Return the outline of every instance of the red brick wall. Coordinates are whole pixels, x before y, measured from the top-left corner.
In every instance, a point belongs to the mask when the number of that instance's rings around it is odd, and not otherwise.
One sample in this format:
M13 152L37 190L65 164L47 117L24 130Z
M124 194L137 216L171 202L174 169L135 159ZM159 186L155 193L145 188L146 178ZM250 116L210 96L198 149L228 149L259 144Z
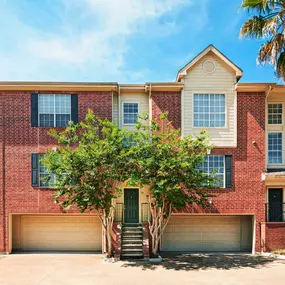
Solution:
M256 215L256 241L255 250L260 251L260 222L265 220L265 186L261 178L262 173L265 169L265 93L239 93L237 100L237 148L222 148L213 150L213 154L231 154L233 158L233 187L228 189L208 190L214 197L212 198L213 204L208 204L205 209L198 207L188 207L182 212L191 213L209 213L232 214L252 214ZM162 104L153 104L153 112L157 114ZM170 101L164 104L172 107L171 96L166 96L165 100ZM180 123L179 118L172 124L176 126ZM172 106L176 106L174 102Z
M284 222L282 223L266 223L265 228L265 245L266 251L270 251L278 249L285 249L285 224Z
M55 144L54 140L47 135L48 128L38 127L31 127L30 114L30 92L20 91L12 91L6 92L0 91L0 120L1 124L0 137L0 148L5 143L5 147L0 149L0 248L0 252L8 251L8 214L15 213L60 213L60 207L54 204L52 196L55 191L48 189L37 188L31 186L31 153L37 153ZM45 93L78 93L78 108L80 120L84 118L89 108L93 110L95 114L102 118L112 119L112 92L61 92L54 91ZM5 175L3 172L3 165L1 162L5 158ZM3 187L5 187L5 203L3 203ZM6 182L3 186L3 178ZM6 207L3 211L3 205ZM5 234L5 240L2 239Z
M32 128L30 121L30 92L0 92L0 148L0 193L0 251L8 251L8 213L60 213L59 207L53 203L52 190L35 188L31 187L31 153L54 145L54 141L46 134L47 128ZM243 213L256 215L256 250L260 250L260 222L264 221L265 186L261 179L261 175L265 167L265 93L239 93L237 101L238 105L238 135L237 148L214 149L214 154L233 154L233 187L229 189L210 190L213 195L213 204L204 209L196 209L197 211L215 213ZM152 96L153 100L152 107L153 118L158 118L159 114L165 111L169 111L169 118L174 128L179 128L181 124L181 97L180 92L153 92ZM111 119L112 115L112 99L111 92L78 92L79 100L79 119L83 118L89 108L93 109L95 114ZM3 175L3 159L5 159L5 175ZM3 203L3 185L5 189L5 203ZM186 212L193 212L193 208L187 208ZM2 147L5 142L5 148Z
M168 121L173 123L170 125L176 129L181 128L181 92L152 92L152 116L153 120L155 120L159 119L159 115L165 112L169 112L168 117Z
M115 222L113 223L112 234L112 243L114 254L115 257L118 258L120 257L121 251L121 223L117 222Z

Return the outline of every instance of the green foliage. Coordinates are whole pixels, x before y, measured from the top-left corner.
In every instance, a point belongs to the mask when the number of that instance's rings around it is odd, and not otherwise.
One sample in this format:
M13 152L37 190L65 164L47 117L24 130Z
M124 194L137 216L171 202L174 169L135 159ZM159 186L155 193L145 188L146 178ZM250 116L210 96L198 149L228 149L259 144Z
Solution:
M214 178L198 170L198 166L204 161L205 156L212 147L209 142L209 137L203 132L198 136L190 136L180 137L180 131L172 129L167 121L167 113L161 114L159 122L151 121L150 125L141 122L137 124L137 131L128 131L120 128L107 120L100 120L89 110L84 121L76 125L71 122L63 132L50 131L50 135L58 141L59 147L49 150L41 161L55 176L56 180L54 187L58 190L56 196L56 202L61 203L66 209L75 205L82 213L86 210L106 211L107 216L113 206L112 199L117 197L121 193L120 184L126 180L130 186L145 185L150 185L151 195L156 201L158 207L164 202L171 203L173 209L183 209L189 201L203 204L208 196L206 189L216 183ZM146 114L143 119L147 119Z
M213 177L199 170L199 166L204 160L206 155L213 146L209 143L209 138L204 131L198 136L185 136L181 139L180 130L173 130L170 124L167 120L167 114L165 113L160 116L159 122L151 121L151 125L141 124L137 125L138 131L132 136L136 144L129 152L130 161L133 165L131 178L129 182L130 185L150 185L151 196L155 201L157 207L161 207L163 203L171 204L173 209L183 209L187 203L194 202L200 204L204 204L208 197L207 191L205 189L213 186L216 181Z
M120 183L124 181L128 178L127 164L125 162L125 157L127 154L130 146L126 146L125 142L130 136L129 132L121 129L109 121L97 119L89 109L84 121L76 125L70 122L67 128L62 132L50 131L50 135L58 141L59 147L54 150L49 150L42 160L42 163L55 175L56 181L54 187L58 190L56 196L56 201L61 204L66 208L73 206L77 207L81 212L88 210L95 210L99 213L105 211L107 215L110 210L113 206L112 201L120 192Z
M285 53L285 43L284 38L285 20L284 16L285 12L285 0L243 0L241 7L251 13L251 18L246 21L243 25L240 33L241 37L257 38L258 39L263 38L265 41L260 48L257 59L260 64L270 64L274 66L276 75L280 78L285 79L285 65L284 61Z

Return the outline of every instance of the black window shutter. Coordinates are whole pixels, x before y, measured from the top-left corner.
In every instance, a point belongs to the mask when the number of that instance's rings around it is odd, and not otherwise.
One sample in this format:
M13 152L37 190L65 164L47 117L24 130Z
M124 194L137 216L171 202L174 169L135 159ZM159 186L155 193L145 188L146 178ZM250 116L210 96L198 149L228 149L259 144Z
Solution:
M78 122L78 95L76 94L71 94L71 119L76 125Z
M37 127L38 125L38 94L36 93L31 93L31 126L33 127Z
M225 177L226 181L225 181L226 183L225 187L227 188L231 188L232 186L232 155L225 155L225 175L226 173Z
M32 161L31 159L32 165L32 186L39 186L39 154L33 153L32 156Z

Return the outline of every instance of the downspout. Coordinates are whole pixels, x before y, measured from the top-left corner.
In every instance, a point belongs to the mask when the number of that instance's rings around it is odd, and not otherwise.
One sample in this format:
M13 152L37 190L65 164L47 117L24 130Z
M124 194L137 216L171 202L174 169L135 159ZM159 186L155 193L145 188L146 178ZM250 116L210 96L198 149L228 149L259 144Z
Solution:
M121 126L121 104L120 95L121 93L120 86L118 83L117 87L118 91L118 125L120 129Z
M151 127L152 115L152 98L151 87L152 87L150 83L149 88L149 124Z
M267 122L268 124L267 119L267 101L268 97L273 89L274 88L270 85L269 84L268 89L266 93L265 104L265 131L266 140L265 141L266 156L265 163L265 169L267 172L267 129L268 131Z
M267 125L268 121L267 101L268 97L273 89L273 88L270 84L266 93L265 102L265 172L267 172L267 152L268 144L267 140L268 134L268 129ZM260 226L260 244L261 252L264 252L266 237L265 223L261 223ZM265 196L266 194L265 200L266 198L265 202L267 202L267 198L268 192L266 191ZM262 175L262 179L264 176L264 180L266 180L266 177L263 173ZM266 187L264 188L267 190ZM267 213L266 214L267 216Z
M4 113L6 109L4 105L3 107L2 116L2 204L3 210L2 208L3 214L3 220L2 218L3 224L3 251L6 252L7 252L6 245L7 247L6 238L7 231L6 228L6 204L5 197L6 179L5 160L6 156L5 153L6 145L5 122L5 115ZM2 103L5 104L5 103L6 102Z

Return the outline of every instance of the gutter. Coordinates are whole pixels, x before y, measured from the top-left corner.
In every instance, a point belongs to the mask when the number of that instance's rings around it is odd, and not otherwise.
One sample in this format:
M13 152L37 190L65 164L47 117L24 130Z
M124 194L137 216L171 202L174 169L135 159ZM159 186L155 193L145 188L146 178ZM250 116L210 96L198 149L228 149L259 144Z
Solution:
M6 227L6 207L5 194L6 182L5 172L6 174L5 165L5 152L6 146L5 123L5 115L4 113L6 109L4 105L3 107L2 116L2 125L1 123L2 131L2 176L2 212L3 216L2 220L3 224L3 251L7 253L6 244L7 246L6 241L7 235L6 237L7 232Z
M148 114L149 118L149 124L151 127L152 115L152 92L151 94L152 90L151 92L152 88L152 86L153 85L149 84L149 116Z
M270 85L268 85L268 89L266 93L265 104L265 137L266 135L265 140L265 150L266 148L265 157L265 169L267 172L267 150L268 146L267 137L268 132L267 121L267 101L268 97L273 89L274 88Z

